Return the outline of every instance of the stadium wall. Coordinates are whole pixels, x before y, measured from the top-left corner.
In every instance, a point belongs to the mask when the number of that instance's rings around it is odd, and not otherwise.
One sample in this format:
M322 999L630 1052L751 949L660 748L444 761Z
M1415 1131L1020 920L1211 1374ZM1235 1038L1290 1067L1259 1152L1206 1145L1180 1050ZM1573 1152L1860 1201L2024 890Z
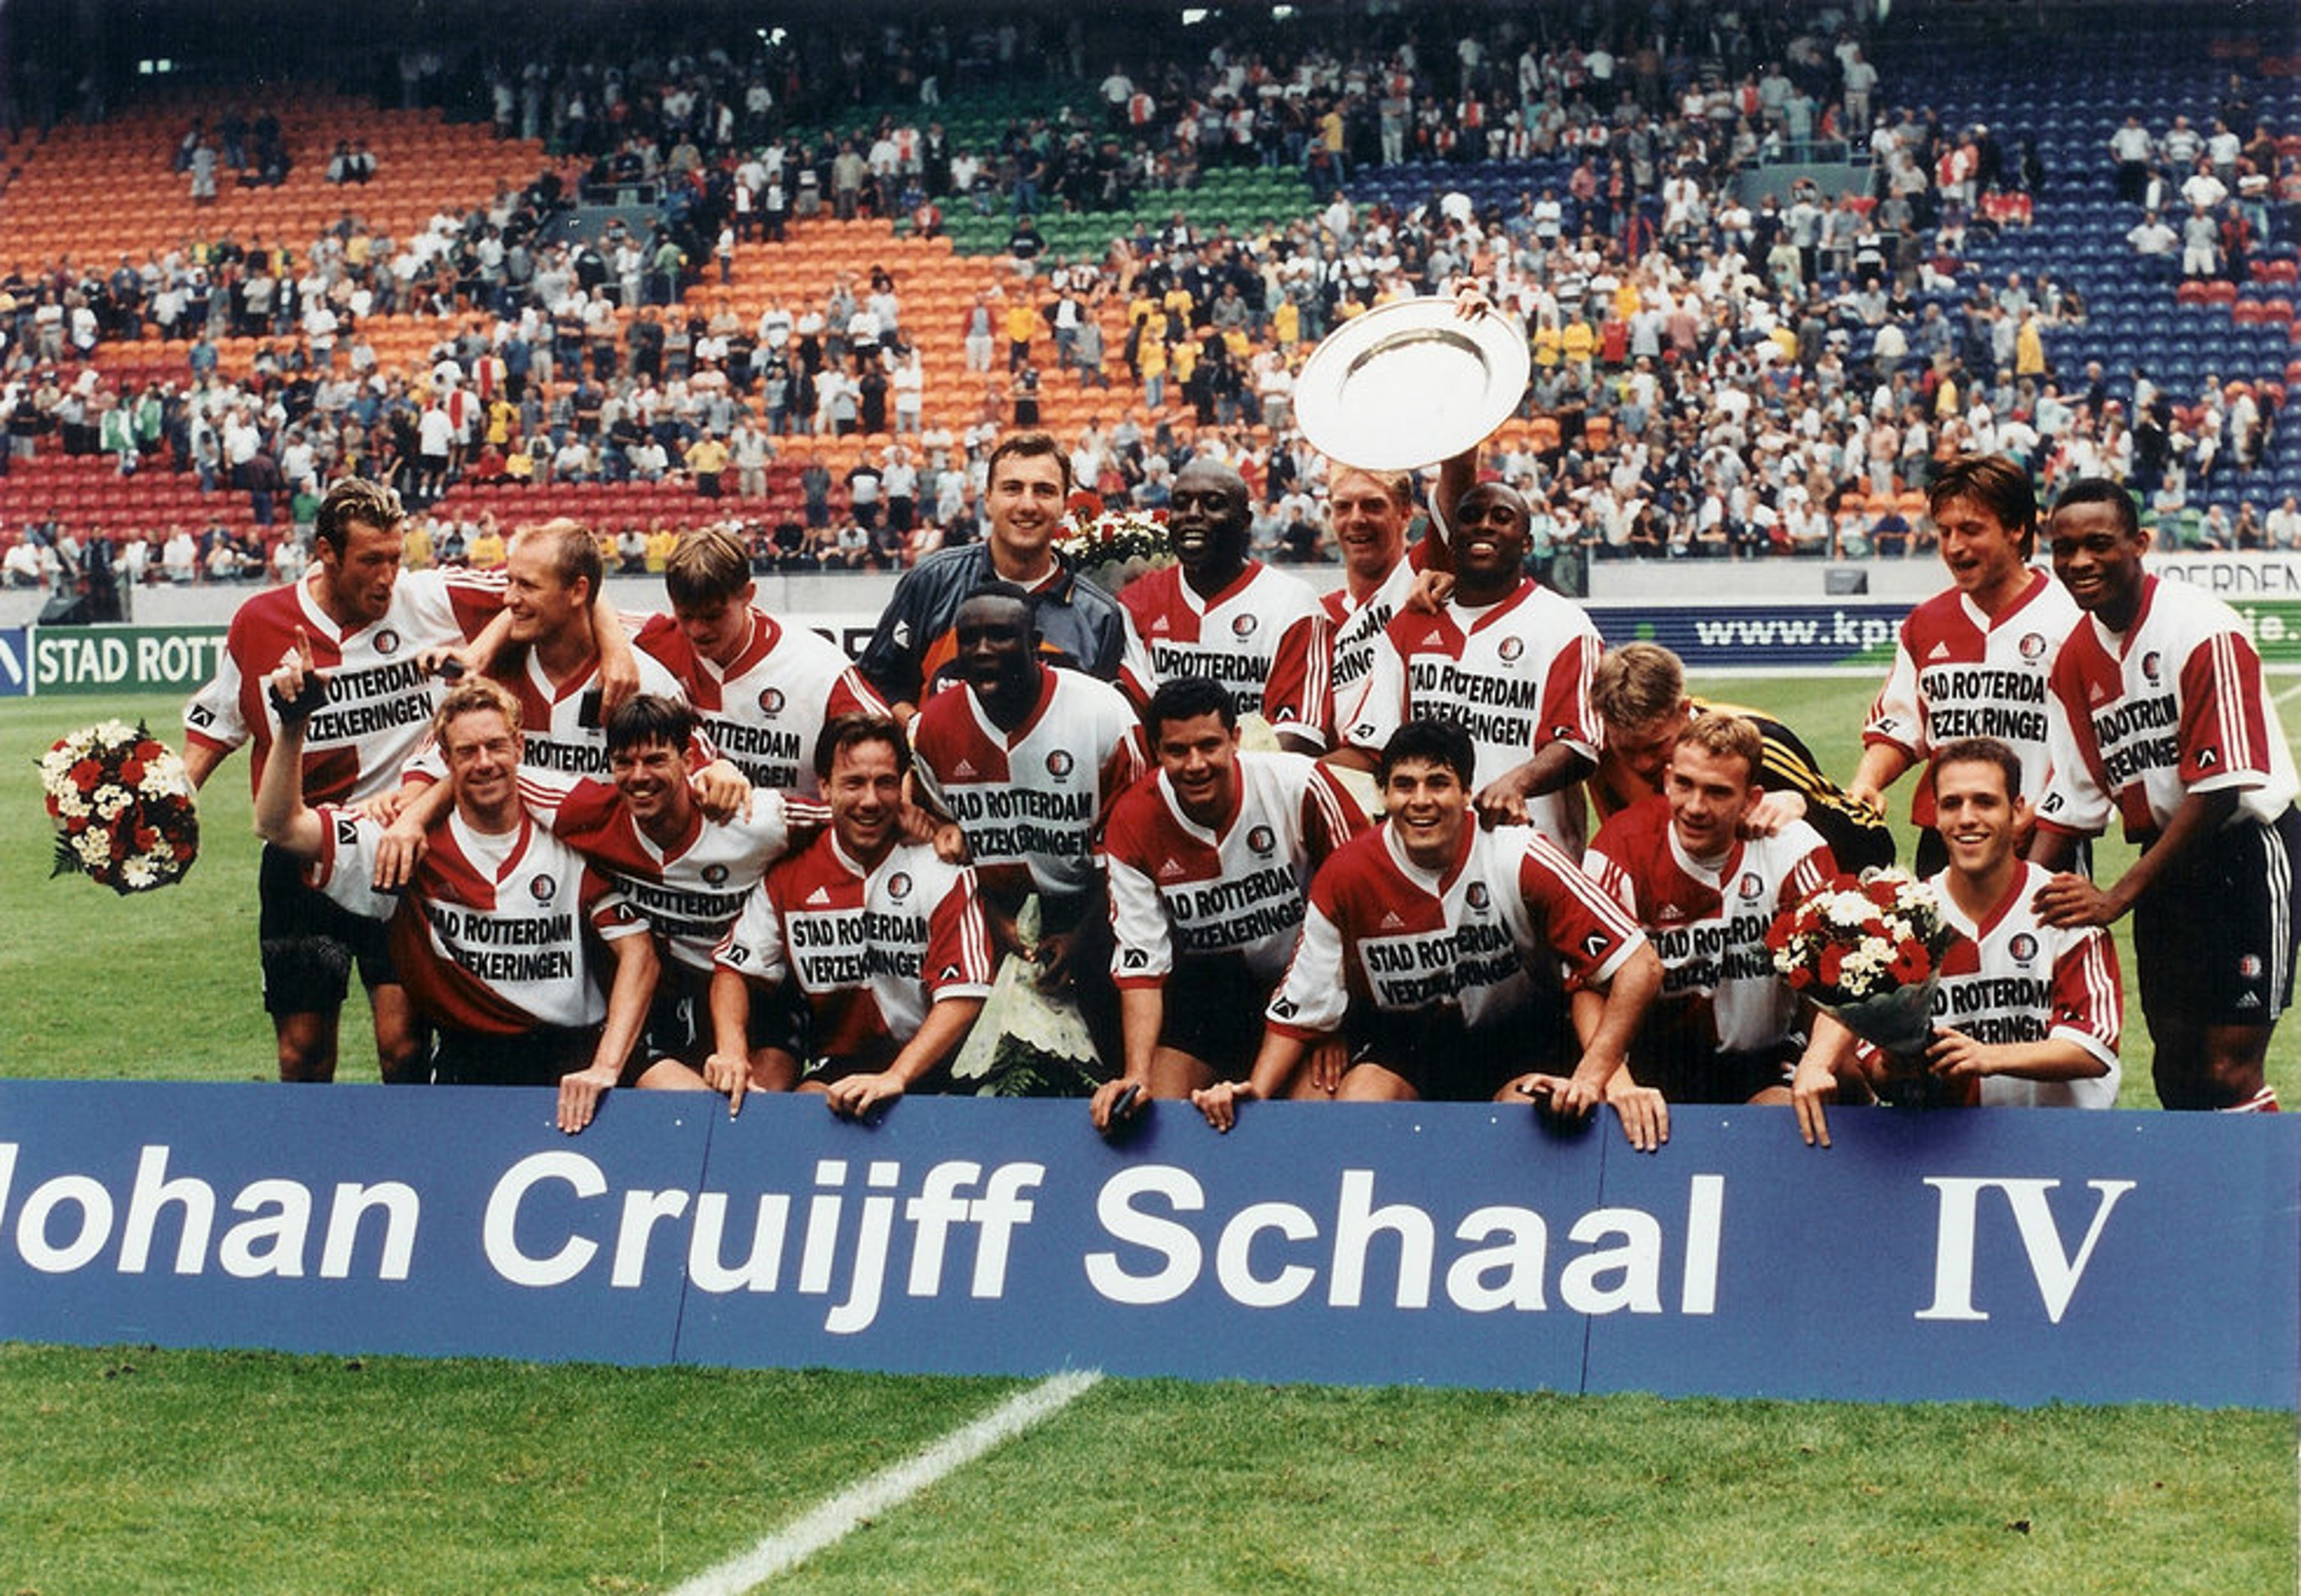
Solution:
M1801 1148L1786 1109L1680 1109L1660 1154L1632 1154L1609 1124L1573 1136L1547 1132L1531 1112L1480 1106L1254 1106L1224 1139L1170 1103L1117 1147L1092 1137L1079 1102L905 1099L869 1128L836 1123L814 1101L754 1097L733 1120L712 1099L619 1093L580 1140L556 1132L548 1091L440 1088L420 1091L0 1082L0 1337L29 1341L1011 1375L1091 1367L1127 1375L1887 1400L2150 1401L2293 1409L2301 1341L2301 1123L2288 1117L2124 1113L1838 1111L1831 1150Z

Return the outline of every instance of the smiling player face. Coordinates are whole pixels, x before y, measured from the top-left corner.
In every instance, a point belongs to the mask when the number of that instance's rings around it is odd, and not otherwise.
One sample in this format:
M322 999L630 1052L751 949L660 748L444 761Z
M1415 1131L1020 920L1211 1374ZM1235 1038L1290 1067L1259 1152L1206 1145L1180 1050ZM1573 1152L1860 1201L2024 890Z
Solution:
M1238 733L1235 728L1225 728L1219 714L1207 714L1185 719L1163 721L1159 728L1156 753L1159 764L1187 817L1203 826L1218 823L1235 803Z
M1471 796L1466 782L1450 765L1410 758L1394 765L1383 782L1387 822L1407 857L1418 867L1438 871L1452 863L1459 848Z
M874 863L891 847L898 835L904 779L894 747L882 740L862 740L836 749L823 794L831 809L833 828L840 841L851 856Z

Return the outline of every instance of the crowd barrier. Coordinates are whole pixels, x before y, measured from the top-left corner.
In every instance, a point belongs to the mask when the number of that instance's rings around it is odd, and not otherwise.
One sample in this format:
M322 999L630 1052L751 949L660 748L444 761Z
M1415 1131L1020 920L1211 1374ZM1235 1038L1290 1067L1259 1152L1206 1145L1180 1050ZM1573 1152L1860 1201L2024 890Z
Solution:
M582 1137L557 1133L548 1091L0 1082L0 1337L46 1341L1028 1375L1084 1366L1126 1375L1880 1400L2144 1401L2293 1409L2301 1351L2301 1120L2126 1112L1841 1110L1829 1150L1803 1147L1786 1109L1679 1109L1660 1153L1632 1153L1610 1123L1567 1135L1514 1107L1252 1105L1218 1138L1186 1106L1159 1104L1117 1146L1092 1136L1081 1102L903 1099L869 1127L833 1120L817 1099L753 1098L733 1119L716 1098L616 1093Z

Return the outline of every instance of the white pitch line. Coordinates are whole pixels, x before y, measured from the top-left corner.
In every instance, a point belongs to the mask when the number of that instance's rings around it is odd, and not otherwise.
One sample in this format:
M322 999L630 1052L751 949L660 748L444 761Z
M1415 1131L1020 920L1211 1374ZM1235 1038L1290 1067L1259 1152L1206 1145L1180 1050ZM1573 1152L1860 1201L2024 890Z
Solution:
M2274 702L2280 705L2290 702L2301 698L2301 683L2285 689L2275 696Z
M954 1432L908 1459L857 1483L762 1541L749 1550L678 1586L672 1596L741 1596L836 1542L860 1525L894 1508L1006 1441L1055 1414L1102 1380L1099 1369L1057 1375L1019 1393L983 1416Z

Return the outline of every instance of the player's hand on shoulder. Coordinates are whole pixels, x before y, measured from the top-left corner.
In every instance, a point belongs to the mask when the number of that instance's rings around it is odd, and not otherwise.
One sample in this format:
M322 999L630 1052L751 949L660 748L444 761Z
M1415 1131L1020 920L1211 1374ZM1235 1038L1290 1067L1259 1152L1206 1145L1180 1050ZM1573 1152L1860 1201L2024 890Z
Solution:
M1745 839L1773 837L1788 825L1804 819L1808 810L1807 801L1803 794L1794 791L1763 791L1746 814L1740 828L1740 835Z

